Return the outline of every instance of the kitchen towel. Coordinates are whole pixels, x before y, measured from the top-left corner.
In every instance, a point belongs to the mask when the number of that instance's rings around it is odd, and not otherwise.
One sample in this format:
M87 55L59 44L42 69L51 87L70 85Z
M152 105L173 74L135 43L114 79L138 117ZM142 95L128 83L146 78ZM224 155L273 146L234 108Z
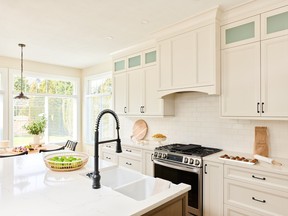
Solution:
M266 157L268 157L269 153L268 142L268 131L267 127L255 127L255 133L254 150L254 154L260 155Z

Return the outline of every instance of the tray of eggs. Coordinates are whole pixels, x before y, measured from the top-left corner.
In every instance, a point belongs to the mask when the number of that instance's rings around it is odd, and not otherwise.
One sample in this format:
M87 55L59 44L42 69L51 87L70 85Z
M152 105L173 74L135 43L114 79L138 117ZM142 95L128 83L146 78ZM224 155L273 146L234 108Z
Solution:
M244 157L236 156L231 156L230 154L230 156L226 154L222 155L219 158L219 159L224 160L236 162L244 164L253 165L257 163L259 161L256 159L249 159Z

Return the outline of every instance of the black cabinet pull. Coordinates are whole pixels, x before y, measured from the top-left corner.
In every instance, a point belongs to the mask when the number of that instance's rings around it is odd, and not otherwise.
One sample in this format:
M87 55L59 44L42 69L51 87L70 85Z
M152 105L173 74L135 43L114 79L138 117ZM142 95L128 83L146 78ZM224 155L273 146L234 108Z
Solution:
M105 158L111 160L111 158L109 157L107 157Z
M205 164L204 169L204 174L207 174L207 164Z
M262 102L262 107L261 108L263 114L264 112L264 102Z
M153 158L154 154L152 152L151 157L151 161L153 161Z
M132 165L132 163L126 162L126 165Z
M127 107L124 107L124 113L127 113Z
M261 180L266 180L266 178L264 177L258 177L254 175L252 175L252 179L253 178Z
M127 152L132 152L132 150L126 149Z
M257 113L260 113L259 109L260 103L258 101L257 106Z
M266 200L261 200L257 199L254 197L252 197L252 200L263 203L266 203Z
M144 106L142 106L142 113L146 112L144 110Z

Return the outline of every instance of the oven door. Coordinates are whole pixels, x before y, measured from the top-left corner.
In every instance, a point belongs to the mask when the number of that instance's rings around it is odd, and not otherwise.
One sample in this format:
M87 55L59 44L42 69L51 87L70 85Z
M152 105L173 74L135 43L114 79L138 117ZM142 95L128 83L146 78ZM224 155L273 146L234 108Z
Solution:
M164 162L160 160L154 159L154 176L171 181L175 184L184 183L190 185L192 189L188 193L188 212L193 215L202 216L202 168L197 168L185 166L175 163L171 163L166 161Z

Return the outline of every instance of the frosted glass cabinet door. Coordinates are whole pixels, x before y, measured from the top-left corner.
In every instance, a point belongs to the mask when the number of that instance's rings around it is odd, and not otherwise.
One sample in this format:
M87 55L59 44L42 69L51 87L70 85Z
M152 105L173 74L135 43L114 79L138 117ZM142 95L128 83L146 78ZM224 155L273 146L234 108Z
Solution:
M133 69L139 68L137 67L141 67L141 54L138 55L129 57L128 58L128 68L130 69L134 68Z
M247 18L247 19L232 23L221 27L221 48L223 49L241 45L258 41L260 40L260 17L258 16L253 16L255 17Z
M261 25L262 23L261 30L261 39L266 39L280 36L284 35L288 35L288 6L287 6L262 14L261 17Z
M122 60L118 60L114 62L114 72L118 72L123 71L126 69L125 66L125 59L120 59Z

